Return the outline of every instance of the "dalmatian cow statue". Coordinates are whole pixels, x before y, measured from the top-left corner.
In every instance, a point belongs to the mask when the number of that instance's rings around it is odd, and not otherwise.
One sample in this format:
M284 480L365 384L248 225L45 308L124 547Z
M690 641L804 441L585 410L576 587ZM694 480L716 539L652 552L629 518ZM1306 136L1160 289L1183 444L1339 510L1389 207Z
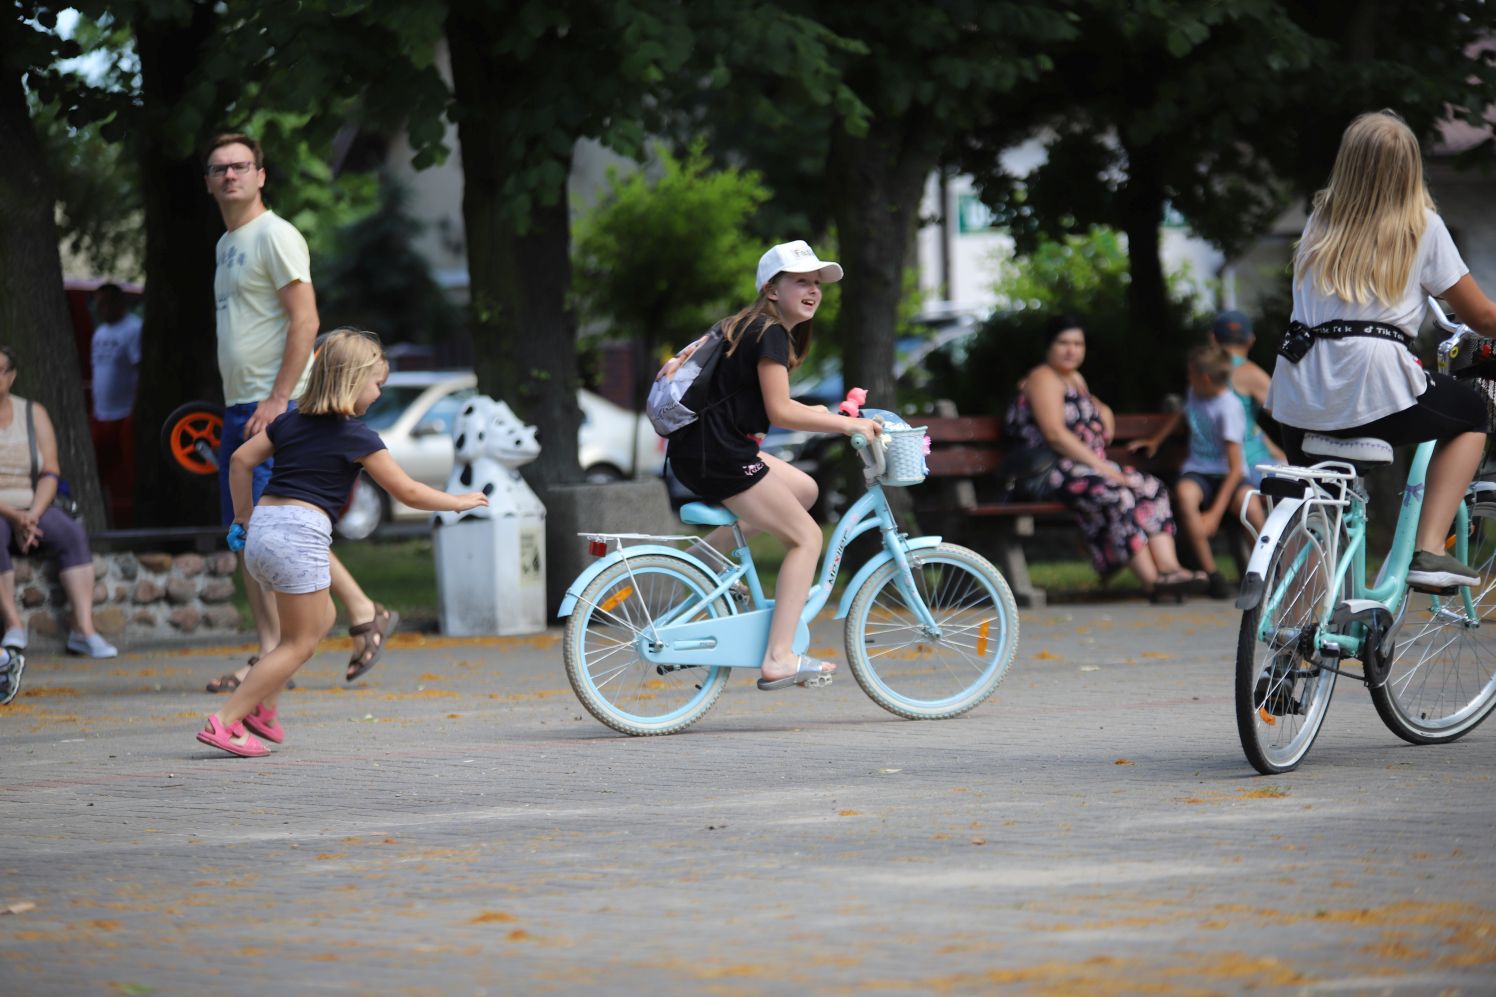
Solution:
M540 451L534 426L524 424L505 403L485 396L475 396L466 402L454 424L454 466L445 488L450 494L478 490L488 496L490 505L461 513L443 512L435 514L441 526L448 526L461 520L509 517L544 516L544 507L516 469L537 458Z

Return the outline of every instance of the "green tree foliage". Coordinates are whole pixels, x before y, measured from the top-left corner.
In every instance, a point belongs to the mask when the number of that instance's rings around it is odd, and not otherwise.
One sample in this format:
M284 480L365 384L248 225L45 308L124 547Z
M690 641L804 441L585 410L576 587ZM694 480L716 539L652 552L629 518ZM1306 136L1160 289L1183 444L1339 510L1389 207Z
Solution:
M665 110L679 92L726 84L740 65L754 64L772 76L820 86L824 101L837 96L826 52L833 39L822 26L769 4L746 7L731 0L699 0L688 5L671 0L590 0L562 5L546 0L449 0L446 23L454 83L453 115L458 125L465 181L464 208L480 387L504 397L540 426L545 449L527 472L533 482L563 484L576 479L576 322L566 300L570 285L570 223L564 194L576 140L592 137L615 151L638 158L648 133L663 124Z
M714 168L698 143L680 160L662 148L658 153L659 177L640 171L624 177L610 173L608 195L576 226L574 288L583 319L607 326L611 338L627 338L639 345L638 355L646 361L640 373L641 388L655 371L648 361L688 343L718 319L752 299L755 267L763 247L748 231L749 223L771 194L754 171Z
M996 291L1009 306L988 320L961 368L953 372L952 398L962 413L1002 414L1016 394L1018 381L1044 358L1043 328L1053 317L1066 313L1079 321L1087 335L1087 357L1082 371L1092 391L1118 411L1155 411L1166 394L1184 392L1184 359L1189 345L1207 334L1209 317L1195 312L1187 288L1174 286L1167 297L1169 322L1191 333L1178 345L1137 330L1130 322L1128 306L1129 257L1116 231L1097 228L1055 240L1040 239L1031 252L1006 263Z
M324 329L346 324L376 331L388 342L404 341L437 342L448 337L458 323L455 310L431 276L427 264L411 245L422 226L408 215L405 190L389 179L381 185L377 209L339 228L316 276L319 310Z
M956 0L935 5L877 1L862 4L812 3L806 13L861 49L835 53L835 63L858 103L835 106L822 185L841 243L846 276L841 307L848 381L868 387L872 399L893 397L893 350L904 272L918 220L918 205L928 176L950 153L964 132L1021 82L1042 79L1050 64L1045 50L1075 33L1066 12L1047 3L1012 0ZM793 144L799 129L782 131L781 139ZM782 106L788 121L799 123L798 113Z
M1130 320L1149 334L1177 340L1189 331L1171 326L1157 233L1166 205L1181 213L1192 229L1229 252L1251 242L1296 194L1302 196L1324 182L1342 129L1356 112L1394 106L1425 136L1446 108L1475 121L1496 98L1496 56L1475 46L1491 29L1490 5L1482 0L1437 0L1416 4L1384 4L1363 0L1302 4L1281 0L1231 0L1206 5L1183 0L1141 0L1123 5L1106 0L1069 0L1080 30L1071 41L1051 49L1056 71L1040 85L1020 88L1013 103L964 144L960 164L979 178L987 201L1023 247L1101 224L1127 232L1131 263ZM1015 130L1047 137L1049 160L1026 178L1008 175L998 158L1013 142Z

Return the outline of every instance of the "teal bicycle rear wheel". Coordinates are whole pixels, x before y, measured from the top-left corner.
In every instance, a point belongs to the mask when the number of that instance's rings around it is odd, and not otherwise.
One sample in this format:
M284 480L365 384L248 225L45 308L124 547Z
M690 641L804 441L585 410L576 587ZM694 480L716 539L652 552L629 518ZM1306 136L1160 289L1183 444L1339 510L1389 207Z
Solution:
M1238 642L1235 691L1235 710L1241 746L1249 762L1262 774L1279 774L1296 768L1306 755L1322 727L1335 684L1336 672L1321 666L1317 646L1319 628L1327 619L1334 600L1332 589L1333 565L1328 559L1331 536L1329 523L1319 511L1307 511L1285 529L1266 568L1261 599L1258 605L1244 612Z
M913 591L934 616L935 630L923 625L912 600L902 585L906 577L892 560L873 573L854 596L845 626L845 637L850 667L860 686L879 706L908 719L945 719L965 713L987 699L1005 676L1018 646L1019 628L1017 607L1009 586L994 566L970 549L950 544L911 551Z
M1466 559L1482 581L1468 591L1470 606L1465 603L1466 590L1445 597L1409 591L1400 628L1395 637L1386 682L1371 688L1372 699L1385 725L1397 735L1414 744L1448 743L1460 738L1483 722L1496 706L1496 504L1480 503L1467 510L1468 555Z
M640 642L649 638L656 621L668 618L676 624L732 614L732 602L725 595L708 603L703 599L718 585L717 581L685 557L651 554L620 560L603 571L584 588L564 630L563 649L567 678L582 705L598 720L617 731L636 736L669 734L685 729L707 712L722 693L730 668L657 665L640 656Z

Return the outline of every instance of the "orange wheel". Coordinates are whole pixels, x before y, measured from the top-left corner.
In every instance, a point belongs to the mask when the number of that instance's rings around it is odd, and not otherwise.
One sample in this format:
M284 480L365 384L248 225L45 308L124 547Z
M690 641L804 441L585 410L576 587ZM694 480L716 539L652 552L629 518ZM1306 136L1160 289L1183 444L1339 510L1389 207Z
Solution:
M162 447L169 464L186 474L194 476L216 475L218 468L218 453L222 435L223 409L214 403L197 401L181 405L169 415L163 428Z

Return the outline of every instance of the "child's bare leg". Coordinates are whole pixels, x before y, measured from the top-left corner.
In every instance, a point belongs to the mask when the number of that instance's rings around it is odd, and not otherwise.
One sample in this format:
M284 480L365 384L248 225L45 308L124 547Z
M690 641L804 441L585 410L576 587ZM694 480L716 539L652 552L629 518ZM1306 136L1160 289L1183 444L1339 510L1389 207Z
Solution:
M217 715L224 724L231 727L263 703L269 709L275 709L280 691L286 682L315 652L317 644L329 632L336 614L327 588L304 594L274 593L280 619L281 641L272 651L262 657Z
M1175 512L1179 526L1199 566L1208 573L1216 572L1216 568L1201 514L1204 494L1198 483L1184 477L1176 484L1176 495Z
M819 526L800 504L798 496L778 469L771 467L771 472L745 491L723 503L744 521L765 530L785 544L786 554L777 579L767 652L762 665L763 678L770 681L796 674L798 662L792 648L794 637L820 552L822 538ZM825 672L835 670L833 665L820 669Z

